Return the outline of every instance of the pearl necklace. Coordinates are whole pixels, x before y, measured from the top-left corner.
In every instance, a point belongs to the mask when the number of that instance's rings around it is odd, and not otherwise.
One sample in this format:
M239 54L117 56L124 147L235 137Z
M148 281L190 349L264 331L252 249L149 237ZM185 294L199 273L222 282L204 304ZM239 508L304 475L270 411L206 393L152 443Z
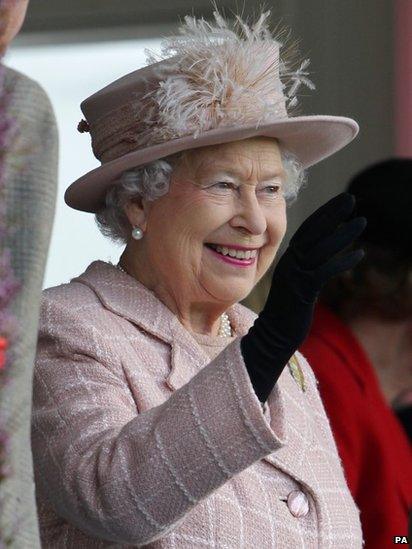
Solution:
M218 334L218 336L223 337L232 337L232 331L229 318L226 312L225 312L221 315L220 320L220 324ZM128 274L126 270L118 263L118 264L114 266L119 269L121 271L127 274Z
M223 337L232 337L232 332L229 318L226 312L225 312L221 315L220 320L220 325L218 333L218 336Z

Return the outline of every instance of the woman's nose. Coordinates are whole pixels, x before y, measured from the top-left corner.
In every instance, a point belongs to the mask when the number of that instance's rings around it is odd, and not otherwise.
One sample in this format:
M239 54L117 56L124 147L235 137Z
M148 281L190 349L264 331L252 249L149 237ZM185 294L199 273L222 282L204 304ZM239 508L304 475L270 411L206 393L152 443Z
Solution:
M262 234L266 231L267 225L266 217L262 208L256 197L240 200L239 200L237 213L231 219L230 223L231 227L244 229L253 234Z

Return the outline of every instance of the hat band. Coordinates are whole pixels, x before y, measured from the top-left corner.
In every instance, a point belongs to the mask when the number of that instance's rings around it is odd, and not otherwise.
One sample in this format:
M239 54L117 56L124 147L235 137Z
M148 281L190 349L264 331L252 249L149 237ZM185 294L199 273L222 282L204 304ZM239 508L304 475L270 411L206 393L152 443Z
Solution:
M242 101L238 109L225 110L211 104L201 124L194 124L187 126L179 125L179 120L170 120L160 112L152 96L145 96L137 103L131 102L111 111L88 126L91 135L93 153L102 163L106 163L138 149L152 146L175 139L192 135L196 138L203 132L224 127L233 127L246 124L258 126L263 123L274 122L278 119L287 118L287 114L284 95L274 92L271 97L271 101L262 105L256 103L247 108Z

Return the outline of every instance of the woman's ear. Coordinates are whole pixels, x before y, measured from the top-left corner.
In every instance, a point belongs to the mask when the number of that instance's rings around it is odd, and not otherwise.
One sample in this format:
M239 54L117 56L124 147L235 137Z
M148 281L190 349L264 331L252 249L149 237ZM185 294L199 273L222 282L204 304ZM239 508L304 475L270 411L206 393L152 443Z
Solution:
M144 231L145 231L147 223L148 212L149 210L147 202L141 197L130 199L123 207L125 214L129 221L132 227L138 226Z

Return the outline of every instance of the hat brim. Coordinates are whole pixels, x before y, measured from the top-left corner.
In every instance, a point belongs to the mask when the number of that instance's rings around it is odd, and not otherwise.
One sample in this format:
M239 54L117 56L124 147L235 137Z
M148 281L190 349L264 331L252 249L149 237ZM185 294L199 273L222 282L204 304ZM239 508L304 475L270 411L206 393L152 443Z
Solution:
M260 136L272 137L277 139L281 147L296 156L304 168L311 166L328 157L342 148L355 138L359 130L358 124L350 118L333 116L318 115L301 117L285 118L273 123L256 126L223 127L205 132L196 138L191 135L134 151L112 161L105 163L82 176L69 186L65 193L65 203L75 209L86 212L95 213L104 207L106 191L123 172L147 163L185 150L246 139L251 137Z

